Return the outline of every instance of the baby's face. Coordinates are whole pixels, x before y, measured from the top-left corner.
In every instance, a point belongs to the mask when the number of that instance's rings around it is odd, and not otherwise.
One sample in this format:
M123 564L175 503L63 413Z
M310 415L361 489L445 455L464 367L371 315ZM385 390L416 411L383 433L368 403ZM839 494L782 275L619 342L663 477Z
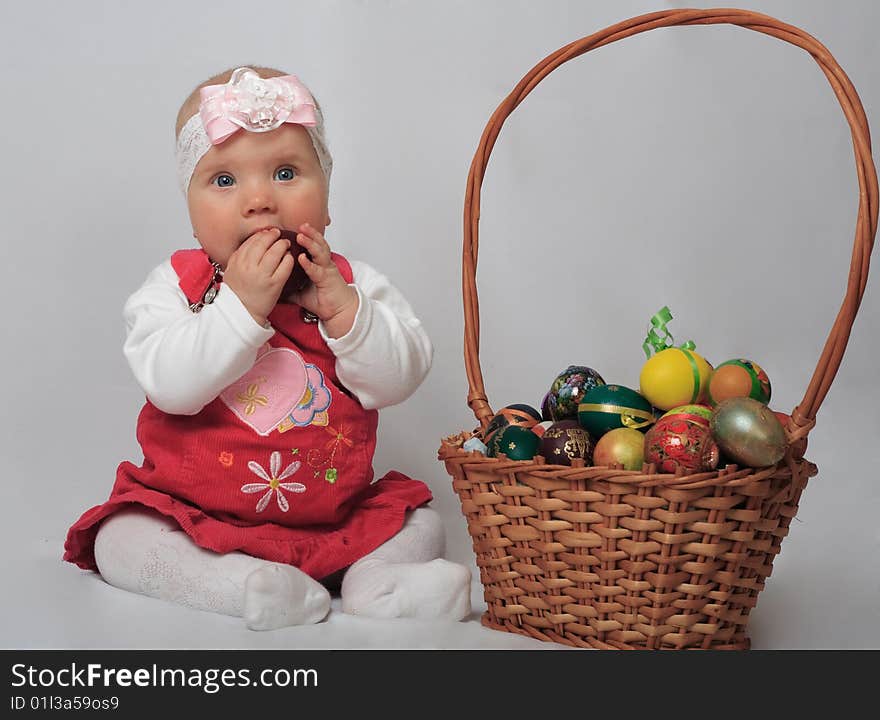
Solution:
M190 219L197 239L210 258L225 268L230 257L241 244L256 231L270 226L294 230L306 221L321 233L330 222L327 207L327 182L308 134L302 126L286 123L275 130L259 133L240 130L224 142L212 147L200 160L194 171L187 194Z

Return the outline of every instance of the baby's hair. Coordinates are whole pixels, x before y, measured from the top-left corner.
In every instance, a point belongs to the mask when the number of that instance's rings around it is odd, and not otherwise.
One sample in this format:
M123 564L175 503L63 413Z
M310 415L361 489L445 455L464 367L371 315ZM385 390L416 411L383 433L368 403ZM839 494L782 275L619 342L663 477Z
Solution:
M209 78L198 85L187 98L182 105L177 116L175 135L179 136L182 126L199 111L200 97L199 90L207 85L224 84L228 82L236 68L231 68ZM251 65L247 65L263 78L277 77L289 74L278 69Z

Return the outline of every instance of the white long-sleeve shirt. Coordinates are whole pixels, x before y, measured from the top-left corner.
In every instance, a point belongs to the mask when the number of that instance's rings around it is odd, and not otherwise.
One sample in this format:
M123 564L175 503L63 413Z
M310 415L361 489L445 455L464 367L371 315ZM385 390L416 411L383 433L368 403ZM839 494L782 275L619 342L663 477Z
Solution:
M193 314L169 259L152 270L141 287L126 300L123 313L127 333L123 351L135 377L149 400L159 409L170 414L194 415L254 366L258 349L272 337L276 330L258 325L231 288L223 283L214 302ZM386 277L364 262L351 261L354 288L358 294L359 306L351 331L336 340L327 336L322 322L318 323L320 334L336 357L336 372L339 380L366 409L378 409L402 402L416 390L430 370L434 350L425 330L401 292Z

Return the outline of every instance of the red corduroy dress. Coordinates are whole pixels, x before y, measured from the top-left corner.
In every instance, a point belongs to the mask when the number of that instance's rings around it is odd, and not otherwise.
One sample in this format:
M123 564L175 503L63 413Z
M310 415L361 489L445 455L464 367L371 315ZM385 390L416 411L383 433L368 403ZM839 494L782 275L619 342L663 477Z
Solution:
M147 401L138 419L137 436L145 457L142 466L121 462L109 500L85 512L67 533L64 560L95 571L94 542L101 520L129 504L147 506L174 520L198 546L220 553L239 551L265 559L294 565L318 580L346 567L397 533L403 525L406 511L433 499L427 486L394 470L372 484L378 412L365 409L341 386L335 372L335 357L321 337L316 322L308 322L299 306L279 303L269 317L276 334L260 349L254 367L194 416L166 414ZM212 281L213 269L206 254L200 249L179 251L171 259L182 289L191 303L199 302ZM352 270L343 256L332 256L346 282L352 283Z

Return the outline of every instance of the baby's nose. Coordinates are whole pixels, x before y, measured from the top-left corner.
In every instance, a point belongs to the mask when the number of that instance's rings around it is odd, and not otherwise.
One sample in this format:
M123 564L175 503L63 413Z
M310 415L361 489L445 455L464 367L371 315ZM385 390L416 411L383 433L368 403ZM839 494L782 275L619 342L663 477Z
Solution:
M257 186L250 189L249 193L247 194L245 204L243 208L243 215L250 216L265 212L274 212L276 208L276 204L274 196L269 188L261 186Z

